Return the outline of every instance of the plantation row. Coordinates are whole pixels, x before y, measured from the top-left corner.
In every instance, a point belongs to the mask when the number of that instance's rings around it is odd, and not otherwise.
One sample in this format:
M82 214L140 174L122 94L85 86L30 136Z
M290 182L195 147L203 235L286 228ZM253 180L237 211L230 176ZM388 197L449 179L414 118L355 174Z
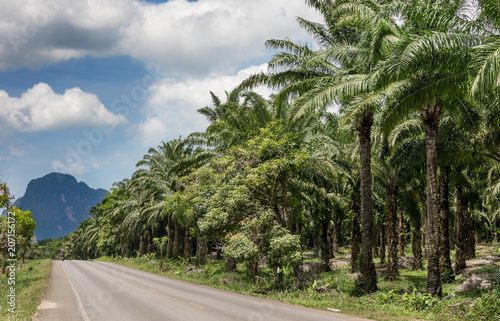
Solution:
M154 253L172 258L197 259L201 264L213 251L218 258L225 258L228 271L234 269L237 263L245 263L255 278L263 262L277 275L288 265L300 279L303 250L311 247L319 252L325 267L341 246L351 247L351 270L361 272L356 285L364 292L377 291L374 257L387 264L387 279L398 279L398 256L403 255L405 244L412 242L413 269L423 269L423 261L427 259L427 293L441 296L443 275L450 276L463 270L467 259L474 257L476 242L498 242L500 231L500 149L499 79L500 75L500 10L495 1L481 0L473 5L465 2L347 1L309 0L308 4L319 11L325 20L322 24L298 18L298 23L315 38L317 49L286 40L268 40L268 47L280 50L269 63L269 72L251 76L221 99L212 94L212 104L198 110L211 122L205 132L193 133L186 138L164 142L151 150L137 163L138 169L130 178L116 183L101 204L92 209L90 218L72 235L68 254L75 258L94 258L106 255L132 256ZM275 89L276 94L268 99L257 94L254 89L264 85ZM454 262L450 258L450 248L457 250Z

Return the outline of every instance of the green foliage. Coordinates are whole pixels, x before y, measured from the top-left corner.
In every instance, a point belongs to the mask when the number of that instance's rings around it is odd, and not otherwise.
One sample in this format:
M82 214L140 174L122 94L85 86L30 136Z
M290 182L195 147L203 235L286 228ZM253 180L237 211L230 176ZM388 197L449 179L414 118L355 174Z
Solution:
M257 245L246 235L242 233L239 233L230 237L227 245L224 249L224 253L228 259L232 260L236 263L245 263L254 262L258 259L258 255L259 251Z
M293 286L293 282L295 278L294 273L294 271L292 265L288 264L286 266L278 267L276 269L276 276L275 285L278 285L278 287L283 288L289 288Z
M401 295L402 289L394 289L389 291L385 293L381 293L377 298L381 303L389 305L397 303L402 305L403 307L417 311L422 310L429 310L433 308L439 304L440 299L427 293L423 293L419 292L415 287L410 294L410 292L405 292Z
M188 259L184 258L180 256L177 258L181 261L177 262L176 263L177 267L177 271L176 274L183 275L189 262Z
M157 249L157 255L163 256L165 251L168 239L167 235L163 237L159 238L153 238L153 242L155 246Z
M377 298L379 301L385 304L392 304L392 303L400 301L401 297L401 289L395 289L391 290L386 293L381 293Z
M500 296L497 294L491 294L485 293L478 299L474 301L474 306L467 315L467 320L478 321L489 321L496 320L500 319Z
M47 259L60 259L60 253L62 248L67 248L67 243L69 243L70 237L66 236L55 239L46 239L38 241L32 244L27 253L26 258L35 260L44 258ZM68 249L66 252L66 257L71 259L71 253Z
M491 278L491 287L494 293L500 294L500 268L496 266L487 264L487 265L482 266L475 269L474 272L478 274L489 274Z
M441 282L444 283L450 283L454 282L456 274L454 273L452 269L445 268L442 272L441 275Z
M422 310L429 309L435 306L440 300L439 298L428 293L420 293L415 287L411 293L406 292L402 295L401 300L402 305L408 308L412 308L416 310Z
M0 297L2 297L0 313L0 320L21 321L31 320L41 302L42 298L47 287L47 283L51 268L51 260L46 259L44 260L27 260L24 267L18 266L16 273L16 310L15 314L9 313L6 299L9 294L10 289L5 280L0 280L4 283L0 287Z
M7 208L5 207L10 207L11 201L10 203L11 199L10 191L7 185L7 183L0 180L0 209Z
M303 257L301 241L299 235L291 235L285 231L276 233L279 234L271 239L269 247L268 258L269 263L268 264L271 268L276 267L284 267L288 265L294 267L298 266L302 263Z
M8 210L10 214L8 220L6 216L0 216L0 249L2 250L4 259L3 266L7 265L5 259L7 256L7 247L9 239L15 239L15 252L10 252L9 255L15 255L19 258L22 258L23 263L28 251L32 245L31 241L32 241L36 227L32 212L28 211L23 211L16 207L10 207ZM14 256L9 258L15 258Z

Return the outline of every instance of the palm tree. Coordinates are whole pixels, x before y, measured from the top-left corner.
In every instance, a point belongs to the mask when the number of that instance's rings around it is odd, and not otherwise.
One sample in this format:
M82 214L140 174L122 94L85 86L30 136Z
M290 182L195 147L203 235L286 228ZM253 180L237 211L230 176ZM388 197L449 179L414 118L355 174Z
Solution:
M322 48L314 52L306 46L297 45L288 40L269 40L266 44L272 48L286 50L274 56L269 65L270 73L257 75L249 78L243 85L266 84L280 89L277 100L292 100L294 113L293 119L298 120L314 110L321 109L335 102L341 104L345 121L351 121L358 135L360 159L360 207L362 231L362 256L360 262L361 278L359 283L364 290L370 292L377 289L375 268L372 257L372 246L373 240L372 229L371 152L371 130L375 111L383 101L383 96L378 92L369 91L368 73L377 63L380 58L384 56L383 52L391 41L386 35L397 32L397 25L389 20L380 20L380 5L374 2L366 3L356 2L355 14L347 2L315 1L307 1L324 15L325 25L312 22L299 18L299 23L314 36ZM359 23L355 25L340 25L340 20L354 18ZM378 43L377 49L369 46L374 43Z
M386 189L387 205L387 209L388 217L387 215L388 239L388 267L387 271L388 279L393 280L397 278L399 274L398 269L398 255L397 251L398 241L396 225L397 221L398 194L398 190L400 186L399 177L397 168L388 164L387 160L380 158L377 163L374 164L374 175L377 181Z
M187 140L214 148L218 152L223 152L233 146L239 145L251 138L257 136L260 129L265 127L271 120L277 118L271 112L269 107L270 103L260 95L254 92L247 92L243 88L237 87L230 92L226 92L226 102L223 103L216 95L211 92L212 100L212 106L207 106L198 110L199 113L205 116L210 123L205 132L201 133L192 133Z
M475 214L482 218L485 223L485 238L486 242L494 242L498 243L497 222L500 221L500 204L496 201L494 193L491 193L491 190L486 190L482 198L483 202L481 208L475 210Z
M422 3L413 3L397 2L386 6L388 12L401 18L401 37L394 43L386 60L380 64L374 74L378 86L386 87L387 99L387 126L393 126L401 116L415 110L419 110L424 128L426 143L427 191L426 209L427 213L426 225L428 266L427 291L434 295L441 295L439 260L439 208L437 183L438 179L438 132L443 110L457 109L466 94L467 76L468 65L472 58L472 47L480 41L469 32L476 26L465 19L461 19L459 15L464 3L456 3L449 7L440 8L440 6L449 6L426 1ZM430 15L434 19L427 19Z

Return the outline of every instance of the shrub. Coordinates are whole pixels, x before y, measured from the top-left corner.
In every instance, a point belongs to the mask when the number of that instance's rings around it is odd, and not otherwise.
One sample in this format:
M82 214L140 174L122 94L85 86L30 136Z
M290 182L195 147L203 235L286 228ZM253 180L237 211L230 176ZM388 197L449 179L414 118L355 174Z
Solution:
M401 298L401 294L400 296L401 289L395 289L391 290L387 293L382 293L378 296L378 300L384 304L391 304L395 302L398 302Z
M303 257L302 249L300 240L300 236L286 233L280 236L275 237L270 240L269 253L268 252L269 266L272 268L284 267L288 265L294 267L298 266L302 263Z
M403 305L409 308L413 308L416 310L423 310L434 307L439 301L439 298L435 297L428 293L421 293L414 287L412 294L404 293L402 297L401 296L401 301Z
M441 282L444 283L453 283L455 280L455 276L457 275L452 271L454 270L446 268L442 271L441 276Z
M248 263L257 261L258 257L258 248L256 244L247 236L239 232L238 234L231 236L226 247L224 249L224 253L227 258L237 263Z
M474 306L471 310L467 315L467 320L482 321L487 321L500 320L500 296L496 294L488 295L490 294L483 294L482 297L474 301Z

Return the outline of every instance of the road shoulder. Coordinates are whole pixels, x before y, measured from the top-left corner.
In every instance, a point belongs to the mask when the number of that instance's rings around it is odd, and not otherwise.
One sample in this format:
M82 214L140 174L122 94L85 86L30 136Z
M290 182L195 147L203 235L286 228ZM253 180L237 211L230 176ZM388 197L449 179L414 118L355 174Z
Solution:
M78 308L78 302L70 282L62 266L63 262L56 260L52 261L52 265L47 289L42 299L41 303L32 319L34 321L85 321Z

